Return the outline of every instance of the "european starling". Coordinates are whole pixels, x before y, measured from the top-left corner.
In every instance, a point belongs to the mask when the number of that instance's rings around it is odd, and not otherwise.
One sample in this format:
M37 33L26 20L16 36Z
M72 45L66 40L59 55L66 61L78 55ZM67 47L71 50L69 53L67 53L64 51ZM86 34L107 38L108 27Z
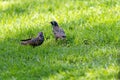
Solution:
M22 41L21 44L24 45L29 45L35 47L41 45L44 41L44 39L43 32L39 32L37 37L35 38L28 39L24 40L20 40Z
M53 28L53 32L56 40L59 39L65 39L66 37L64 30L60 28L57 22L55 21L51 21L50 23L52 24Z

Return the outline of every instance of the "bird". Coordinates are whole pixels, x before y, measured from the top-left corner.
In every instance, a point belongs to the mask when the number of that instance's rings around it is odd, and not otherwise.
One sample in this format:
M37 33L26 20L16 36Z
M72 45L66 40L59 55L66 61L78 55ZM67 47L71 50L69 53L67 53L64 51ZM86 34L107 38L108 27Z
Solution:
M56 40L61 39L65 39L66 37L65 33L63 29L59 27L58 23L56 21L52 21L50 22L53 27L53 32Z
M44 37L43 32L39 32L37 37L35 38L26 39L24 40L20 40L22 41L21 44L22 45L29 45L33 47L33 48L40 45L44 42Z

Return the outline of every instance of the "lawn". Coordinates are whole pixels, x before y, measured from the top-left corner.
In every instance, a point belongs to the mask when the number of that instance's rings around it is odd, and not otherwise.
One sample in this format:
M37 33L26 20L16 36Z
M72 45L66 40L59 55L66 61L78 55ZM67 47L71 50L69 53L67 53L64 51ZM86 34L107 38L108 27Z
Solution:
M1 0L0 3L0 80L119 80L120 78L120 0ZM34 48L30 46L24 46L20 44L20 40L28 38L36 37L38 33L42 31L44 33L45 41L41 46ZM52 31L52 27L50 23L51 20L56 20L58 23L64 30L67 36L66 41L58 40L57 42L55 39Z

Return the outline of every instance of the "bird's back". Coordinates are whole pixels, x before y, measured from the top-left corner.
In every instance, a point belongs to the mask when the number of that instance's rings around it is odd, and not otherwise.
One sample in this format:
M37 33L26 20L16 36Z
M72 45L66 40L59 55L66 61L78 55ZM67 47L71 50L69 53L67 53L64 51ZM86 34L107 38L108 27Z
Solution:
M29 44L32 46L38 46L42 44L44 40L44 38L36 37L38 38L35 38L29 41Z
M58 38L65 38L66 36L64 30L58 27L54 27L53 29L54 35Z

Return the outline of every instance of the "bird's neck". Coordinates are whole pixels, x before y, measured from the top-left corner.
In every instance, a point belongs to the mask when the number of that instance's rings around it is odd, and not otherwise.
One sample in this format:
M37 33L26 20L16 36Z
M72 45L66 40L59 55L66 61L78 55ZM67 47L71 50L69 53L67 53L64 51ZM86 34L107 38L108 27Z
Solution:
M52 28L59 28L59 26L55 26Z
M38 36L39 39L44 39L44 37L42 36Z

